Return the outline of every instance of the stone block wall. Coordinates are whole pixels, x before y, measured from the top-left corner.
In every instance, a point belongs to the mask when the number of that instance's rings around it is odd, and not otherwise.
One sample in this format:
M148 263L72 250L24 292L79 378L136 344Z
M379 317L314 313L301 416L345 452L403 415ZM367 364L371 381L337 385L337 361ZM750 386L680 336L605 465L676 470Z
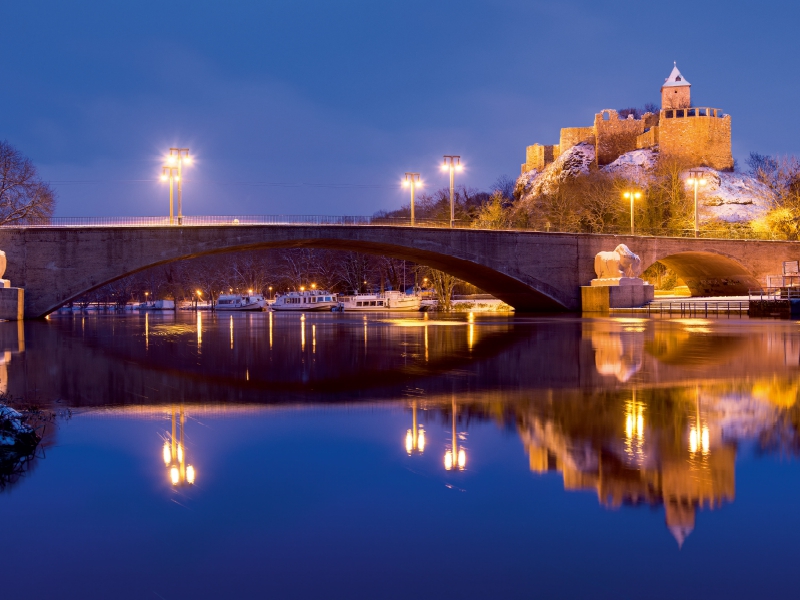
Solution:
M548 145L535 144L526 148L526 162L523 168L523 172L535 169L541 170L547 165L552 163L557 154L557 146Z
M678 110L662 110L658 134L660 151L664 155L681 157L693 166L706 166L719 170L731 170L733 166L733 159L731 151L731 115L721 116L720 109L693 108Z
M575 127L571 128L562 128L560 134L560 143L558 147L558 152L555 157L572 147L582 142L595 143L595 131L594 127Z
M636 137L636 148L639 149L650 148L658 144L659 140L658 132L660 127L654 126L648 130Z
M625 119L620 119L616 110L607 109L595 115L596 153L597 165L602 166L610 163L617 159L620 155L637 149L637 137L644 133L645 125L644 120L631 118Z

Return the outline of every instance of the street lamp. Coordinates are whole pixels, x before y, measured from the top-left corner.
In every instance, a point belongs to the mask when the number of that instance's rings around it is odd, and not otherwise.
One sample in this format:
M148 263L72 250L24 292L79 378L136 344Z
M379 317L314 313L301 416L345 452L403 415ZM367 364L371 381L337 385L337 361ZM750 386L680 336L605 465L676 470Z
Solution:
M415 226L415 190L417 186L421 186L420 173L415 173L405 172L405 179L403 183L404 187L410 187L410 195L411 199L410 206L410 216L411 226Z
M698 232L699 228L698 223L698 187L706 185L706 181L704 177L704 172L700 171L691 171L687 183L693 187L694 191L694 237L698 237Z
M178 174L178 167L164 166L162 168L162 175L161 177L162 181L169 181L169 223L173 225L174 219L173 201L174 191L174 181L178 178L179 188L180 190L180 178Z
M450 180L450 227L454 228L455 215L454 208L454 174L456 170L461 171L462 167L460 163L460 156L454 155L444 155L444 162L441 169L446 172L449 168Z
M272 295L273 287L271 286L268 287L269 295L270 299L272 299Z
M630 200L630 221L631 229L630 234L634 236L634 200L640 199L642 195L640 191L633 189L624 192L623 197Z
M183 215L182 212L182 168L184 164L191 164L191 160L188 148L170 148L170 152L167 158L168 165L176 165L178 170L178 197L177 202L178 224L182 224Z

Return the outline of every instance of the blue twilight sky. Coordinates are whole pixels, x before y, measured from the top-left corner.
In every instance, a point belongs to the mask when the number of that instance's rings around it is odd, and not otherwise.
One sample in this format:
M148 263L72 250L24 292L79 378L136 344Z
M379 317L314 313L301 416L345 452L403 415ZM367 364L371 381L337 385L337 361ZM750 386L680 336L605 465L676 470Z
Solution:
M419 171L432 189L447 183L437 166L443 154L462 154L466 169L458 182L487 189L499 175L518 175L526 144L557 142L560 126L589 126L596 111L659 101L659 88L675 61L692 85L694 103L719 107L733 115L733 153L742 165L749 152L799 153L800 112L789 109L800 94L800 56L795 38L800 6L789 1L667 2L564 0L550 2L503 0L310 1L306 0L123 2L37 1L0 3L0 72L2 76L0 135L32 158L59 192L58 216L165 214L167 203L166 185L158 181L162 153L172 145L189 146L197 160L184 179L185 214L369 214L407 201L398 183L405 171Z

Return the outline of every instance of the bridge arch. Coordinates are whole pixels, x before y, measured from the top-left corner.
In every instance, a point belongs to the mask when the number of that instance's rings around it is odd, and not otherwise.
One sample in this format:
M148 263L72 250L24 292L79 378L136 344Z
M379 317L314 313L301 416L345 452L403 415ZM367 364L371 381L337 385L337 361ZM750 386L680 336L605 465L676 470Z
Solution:
M650 266L658 261L676 273L680 279L684 281L689 289L692 296L735 296L748 295L749 290L762 288L759 281L737 258L717 251L696 251L688 251L668 252L652 261Z
M541 279L513 258L515 232L489 232L378 227L236 225L183 228L164 227L156 229L115 227L113 232L100 228L47 232L59 238L58 243L40 244L35 253L36 266L29 259L23 274L8 272L14 282L22 279L28 289L36 287L37 297L26 296L26 317L41 317L101 286L152 267L201 256L239 251L272 248L318 248L356 251L407 260L447 272L474 285L499 298L520 311L563 311L571 308L572 293ZM9 265L15 264L15 249L13 244L8 246ZM24 243L20 251L30 253L33 244ZM20 233L37 238L37 231L32 229ZM92 243L81 244L81 238L92 237ZM500 236L500 243L485 239ZM78 247L83 248L81 257L73 249Z

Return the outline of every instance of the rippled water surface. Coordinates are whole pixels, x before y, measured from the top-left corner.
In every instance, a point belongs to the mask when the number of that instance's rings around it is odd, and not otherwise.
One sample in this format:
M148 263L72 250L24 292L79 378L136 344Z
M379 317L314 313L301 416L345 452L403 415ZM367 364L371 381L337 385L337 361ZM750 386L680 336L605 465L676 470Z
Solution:
M795 595L795 555L800 535L800 436L800 323L725 319L583 319L570 317L307 314L152 314L55 316L43 322L0 323L0 386L9 397L50 406L60 417L47 428L40 452L20 476L4 477L0 500L3 522L3 598L554 598L744 598Z

